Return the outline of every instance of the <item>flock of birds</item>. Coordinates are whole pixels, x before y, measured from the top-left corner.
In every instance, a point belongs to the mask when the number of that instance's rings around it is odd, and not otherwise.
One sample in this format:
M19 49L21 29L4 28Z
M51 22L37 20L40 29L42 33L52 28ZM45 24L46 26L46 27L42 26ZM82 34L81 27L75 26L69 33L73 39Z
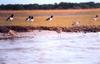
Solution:
M28 21L33 22L35 20L33 16L28 16L25 21ZM14 19L14 14L12 14L5 20L9 21L13 21ZM80 21L76 21L72 23L72 26L80 26ZM52 15L45 20L47 21L52 21L54 16ZM93 18L94 21L97 21L99 17L99 15L95 15Z
M7 33L13 37L14 36L16 36L16 33L12 30L8 30L2 33L4 33L6 32ZM28 16L25 21L28 21L33 22L35 20L33 16ZM14 19L14 14L12 14L5 20L8 21L13 21ZM72 26L80 26L80 21L76 21L72 23ZM46 19L46 21L52 21L54 17L52 14L51 16ZM97 21L99 17L99 15L95 15L92 19L95 21Z
M3 36L10 35L12 37L13 37L17 36L16 32L12 30L5 27L4 28L0 28L0 29L3 34ZM24 20L26 21L33 22L35 20L33 16L29 16ZM13 21L14 19L14 14L11 14L11 15L7 17L6 21ZM47 21L51 21L53 19L53 15L52 15L45 20ZM4 29L5 29L5 30L4 31Z
M5 20L8 21L13 21L14 17L14 14L12 14ZM30 22L34 21L34 17L32 16L28 16L25 21L30 21ZM52 15L45 20L47 21L51 21L53 19L53 15Z

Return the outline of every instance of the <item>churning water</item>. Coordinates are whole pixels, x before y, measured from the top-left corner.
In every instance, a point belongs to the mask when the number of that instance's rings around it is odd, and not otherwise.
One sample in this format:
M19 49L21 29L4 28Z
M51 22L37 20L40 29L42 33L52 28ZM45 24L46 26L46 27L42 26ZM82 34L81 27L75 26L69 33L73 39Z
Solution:
M57 33L53 31L43 31L39 32L38 30L34 30L36 31L25 33L19 33L19 35L22 35L27 36L27 37L11 39L4 40L0 40L0 64L100 64L100 35L99 31L98 33L73 33L69 32L69 33L67 32Z

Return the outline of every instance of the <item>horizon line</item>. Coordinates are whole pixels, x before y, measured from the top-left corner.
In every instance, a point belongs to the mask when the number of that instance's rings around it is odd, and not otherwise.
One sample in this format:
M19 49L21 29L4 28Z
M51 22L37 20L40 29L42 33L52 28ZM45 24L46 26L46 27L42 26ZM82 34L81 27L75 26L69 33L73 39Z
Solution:
M56 4L63 3L61 2L66 3L87 3L91 2L96 3L100 3L100 2L89 1L85 2L63 2L64 1L57 3L57 2L51 3L41 3L43 4L37 3L15 3L3 4L0 3L0 5L19 5L17 4L22 5L35 4L43 5L46 4L54 4L58 3Z

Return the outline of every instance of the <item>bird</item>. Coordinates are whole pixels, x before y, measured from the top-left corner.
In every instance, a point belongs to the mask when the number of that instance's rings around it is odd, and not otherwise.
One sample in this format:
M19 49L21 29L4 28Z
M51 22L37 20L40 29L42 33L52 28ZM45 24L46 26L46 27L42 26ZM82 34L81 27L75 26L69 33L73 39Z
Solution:
M93 20L96 21L97 21L97 20L99 16L100 15L96 15L94 18L93 16Z
M30 22L34 21L34 17L32 16L28 16L26 19L26 21L32 21Z
M53 15L52 15L45 20L47 21L52 21L53 19Z
M13 21L14 17L14 14L12 14L5 20L9 21Z

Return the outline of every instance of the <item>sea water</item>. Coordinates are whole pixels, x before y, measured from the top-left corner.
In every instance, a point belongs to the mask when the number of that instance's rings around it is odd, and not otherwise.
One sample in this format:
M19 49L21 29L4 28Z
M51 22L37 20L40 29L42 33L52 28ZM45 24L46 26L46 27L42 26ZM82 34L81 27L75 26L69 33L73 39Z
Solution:
M78 33L66 32L58 33L54 31L45 31L45 30L40 32L37 30L36 30L32 32L20 33L17 35L24 36L28 36L26 37L20 38L8 39L4 40L0 40L0 64L100 64L100 34L99 32L95 33L84 33L82 32Z

